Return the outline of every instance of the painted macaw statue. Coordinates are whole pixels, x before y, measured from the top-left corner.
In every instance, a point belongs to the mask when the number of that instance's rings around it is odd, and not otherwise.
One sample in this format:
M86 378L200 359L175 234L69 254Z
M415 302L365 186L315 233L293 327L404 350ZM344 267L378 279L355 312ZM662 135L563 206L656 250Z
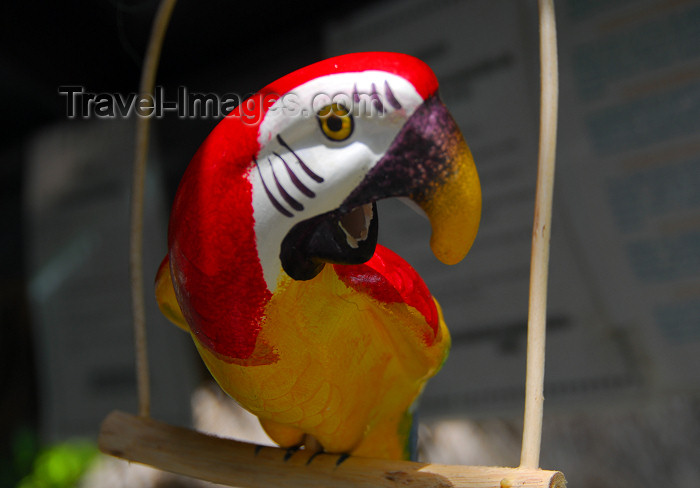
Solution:
M318 62L275 81L237 107L216 126L190 162L177 191L169 224L168 253L155 278L157 299L163 314L190 334L204 362L223 390L256 416L272 439L283 447L296 447L311 439L326 452L391 459L406 458L413 405L425 385L445 361L451 340L438 305L417 273L398 255L377 243L378 225L376 200L391 197L408 197L426 213L432 225L431 248L438 259L452 265L467 254L478 229L481 205L480 185L471 154L456 124L439 98L437 78L426 64L408 55L377 52L344 55Z

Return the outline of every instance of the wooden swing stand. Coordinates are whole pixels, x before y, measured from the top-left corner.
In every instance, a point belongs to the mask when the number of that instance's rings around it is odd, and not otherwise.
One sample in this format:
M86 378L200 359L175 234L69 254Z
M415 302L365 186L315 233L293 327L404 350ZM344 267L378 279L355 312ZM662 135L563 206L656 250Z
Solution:
M565 488L566 480L561 472L539 469L543 406L546 298L556 137L558 88L556 33L553 0L539 0L541 77L541 107L538 169L532 246L524 424L520 468L447 465L383 460L315 453L310 450L286 450L216 437L181 427L172 426L150 418L150 398L146 347L141 245L143 220L143 195L148 137L148 118L140 117L137 121L137 138L132 196L131 257L130 261L138 379L139 416L113 411L103 422L99 439L99 448L104 453L130 461L149 465L162 470L220 484L254 488L282 487L295 488L334 487L409 487L510 488L520 487ZM162 0L155 18L142 74L140 90L143 94L153 93L160 50L175 0Z
M215 483L255 488L283 487L288 488L348 488L409 486L419 488L467 487L472 488L565 488L566 484L563 474L559 472L528 468L513 468L430 464L405 461L392 461L325 454L316 454L303 450L286 450L216 437L192 430L163 423L148 417L141 417L114 410L103 422L98 446L104 453L128 460L156 467L163 470Z

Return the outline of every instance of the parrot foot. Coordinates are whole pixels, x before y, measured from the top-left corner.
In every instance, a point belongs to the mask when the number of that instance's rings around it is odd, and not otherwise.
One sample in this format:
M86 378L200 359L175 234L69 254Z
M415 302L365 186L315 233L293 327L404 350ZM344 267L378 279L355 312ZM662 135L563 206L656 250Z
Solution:
M346 453L342 453L344 454L341 454L335 464L337 468L338 465L339 466L350 457L350 454Z
M320 454L322 454L322 451L316 451L310 456L306 463L307 466L310 465L313 460Z
M302 446L293 446L295 447L288 448L283 459L285 462L289 460L301 447Z
M312 454L307 461L306 465L309 465L317 455L323 453L324 449L320 442L313 435L309 434L305 434L304 441L304 449L312 453Z

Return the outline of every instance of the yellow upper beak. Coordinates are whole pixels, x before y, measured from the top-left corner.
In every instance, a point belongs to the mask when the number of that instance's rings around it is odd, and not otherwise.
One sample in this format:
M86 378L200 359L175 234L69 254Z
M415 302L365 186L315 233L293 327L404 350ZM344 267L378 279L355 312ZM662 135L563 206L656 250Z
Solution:
M466 256L474 241L479 227L481 211L481 192L480 183L472 155L460 132L453 132L447 142L446 157L450 170L449 176L441 181L436 181L426 194L427 198L415 199L428 216L432 229L430 244L434 255L444 264L456 264Z

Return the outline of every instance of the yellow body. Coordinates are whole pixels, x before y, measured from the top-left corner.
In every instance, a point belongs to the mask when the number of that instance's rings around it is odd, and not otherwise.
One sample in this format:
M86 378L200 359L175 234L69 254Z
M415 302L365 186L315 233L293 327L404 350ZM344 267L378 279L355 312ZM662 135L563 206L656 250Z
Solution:
M427 380L439 370L449 350L450 337L438 305L439 324L437 336L416 309L402 302L384 303L348 287L339 279L331 265L327 265L319 275L308 281L295 281L284 277L267 306L264 321L253 356L259 359L237 365L219 357L194 339L200 354L213 376L224 390L248 410L259 417L262 425L274 441L285 448L303 443L305 433L314 436L326 451L381 458L405 458L411 421L409 409L421 392ZM157 281L157 294L161 307L169 318L181 326L185 323L183 318L172 317L172 310L177 309L168 267L163 266Z

